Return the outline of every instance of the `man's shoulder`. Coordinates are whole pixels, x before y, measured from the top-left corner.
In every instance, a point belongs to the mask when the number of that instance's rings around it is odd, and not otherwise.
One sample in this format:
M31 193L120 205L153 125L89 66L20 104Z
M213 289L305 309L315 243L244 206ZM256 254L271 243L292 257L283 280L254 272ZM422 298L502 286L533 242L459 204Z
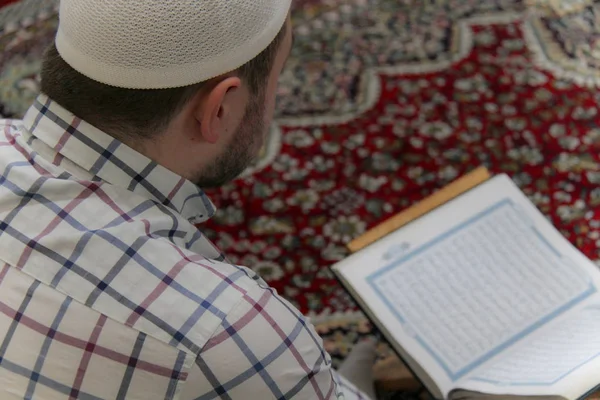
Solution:
M128 308L126 323L169 344L197 355L231 313L235 311L244 300L268 289L261 280L256 278L253 272L247 268L212 259L181 249L174 254L162 240L156 240L150 243L156 246L156 251L163 251L166 255L155 265L156 271L146 270L140 274L139 280L134 286L125 281L115 282L115 286L125 285L118 293L134 300L137 305L135 309ZM158 265L169 257L169 262L164 264L168 268L162 268Z
M97 274L108 278L123 258L131 256L110 284L115 293L104 297L108 300L105 304L99 302L99 307L105 307L104 313L110 313L114 301L121 297L131 301L131 307L119 300L122 310L128 316L122 320L133 327L179 348L197 354L224 320L248 294L263 290L262 281L249 269L226 262L215 247L198 231L185 232L179 236L156 229L152 229L134 239L126 240L128 248L119 255L109 256L109 262ZM96 248L95 256L101 255ZM141 222L143 226L148 227L148 223Z
M0 212L0 218L10 220L10 226L0 238L0 259L18 268L34 278L102 314L121 323L188 352L198 353L224 319L249 291L261 283L250 270L226 262L217 248L189 221L150 202L127 193L119 193L120 189L100 185L101 192L89 196L83 201L73 201L73 193L81 190L78 181L64 181L54 188L48 185L48 190L41 190L40 195L50 200L42 206L39 202L30 202L18 212Z

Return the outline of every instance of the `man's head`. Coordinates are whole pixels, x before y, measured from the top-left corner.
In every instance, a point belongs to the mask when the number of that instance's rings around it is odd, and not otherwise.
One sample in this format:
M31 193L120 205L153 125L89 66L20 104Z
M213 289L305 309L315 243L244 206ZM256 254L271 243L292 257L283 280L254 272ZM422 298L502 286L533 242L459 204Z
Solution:
M77 116L139 151L166 167L203 187L219 186L236 177L249 165L260 150L273 116L278 78L291 49L291 25L288 14L289 0L234 0L229 10L220 0L161 2L142 0L112 0L82 16L83 3L100 4L95 0L61 0L61 23L56 43L47 51L42 70L42 91ZM119 7L130 8L137 21L131 28L131 35L106 22L116 18L113 4L120 13ZM189 43L189 32L203 32L203 36L193 39L204 50L198 50ZM169 14L158 29L148 27L156 23L156 14ZM194 23L178 22L191 11L211 14L190 16ZM173 35L159 45L148 39L158 35ZM223 18L229 18L233 27L223 26ZM135 10L134 3L143 4L146 8ZM220 44L227 50L215 49ZM251 10L255 15L245 16Z

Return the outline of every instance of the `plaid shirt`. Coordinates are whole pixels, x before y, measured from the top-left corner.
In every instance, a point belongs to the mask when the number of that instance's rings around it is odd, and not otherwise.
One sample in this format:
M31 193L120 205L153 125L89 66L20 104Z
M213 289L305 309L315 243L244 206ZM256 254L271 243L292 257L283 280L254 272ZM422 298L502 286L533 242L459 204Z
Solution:
M249 269L227 263L224 256L194 227L214 215L214 206L199 188L82 121L43 95L37 99L22 121L0 121L0 398L5 399L260 399L361 399L365 398L333 371L330 358L310 322Z

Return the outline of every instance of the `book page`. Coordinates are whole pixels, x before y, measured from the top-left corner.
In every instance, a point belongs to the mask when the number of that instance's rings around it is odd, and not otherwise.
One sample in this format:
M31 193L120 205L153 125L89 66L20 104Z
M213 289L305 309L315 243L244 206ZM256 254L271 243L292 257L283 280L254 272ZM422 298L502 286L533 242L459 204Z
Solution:
M355 291L361 300L386 327L402 347L426 369L443 391L449 391L457 381L478 370L481 366L553 320L595 297L600 275L595 266L568 243L546 220L506 176L499 176L381 240L338 264L335 268Z
M505 200L416 253L393 264L367 278L373 289L396 315L400 321L404 321L417 334L418 338L453 378L459 378L471 371L482 361L526 334L574 303L593 292L593 288L578 268L554 253L552 248L531 231L530 223L509 200Z
M465 383L460 384L461 388L473 391L483 391L487 393L506 394L514 393L529 394L540 394L540 387L547 388L546 393L559 393L567 398L577 399L600 383L598 372L600 368L600 302L582 308L555 322L550 323L538 332L520 343L477 373L472 375Z

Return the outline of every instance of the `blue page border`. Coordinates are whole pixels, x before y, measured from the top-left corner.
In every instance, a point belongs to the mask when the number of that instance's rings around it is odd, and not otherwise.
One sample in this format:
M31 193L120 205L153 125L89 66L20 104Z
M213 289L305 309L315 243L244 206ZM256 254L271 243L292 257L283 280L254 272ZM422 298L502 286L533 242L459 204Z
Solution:
M451 380L456 381L471 372L485 362L545 324L589 297L596 292L596 288L589 277L583 276L589 283L589 287L581 295L544 317L471 363L457 371L451 369L433 349L418 334L414 338L438 363L448 375ZM435 238L377 272L368 276L366 280L376 294L403 325L407 323L406 319L396 310L387 298L379 289L375 283L376 279L405 263L416 256L426 251L434 245L464 229L495 211L504 207L513 207L519 210L518 206L509 198L505 198L469 219ZM561 254L554 248L536 228L533 224L529 224L533 232L549 249L556 256L562 258ZM524 218L530 219L526 215Z

